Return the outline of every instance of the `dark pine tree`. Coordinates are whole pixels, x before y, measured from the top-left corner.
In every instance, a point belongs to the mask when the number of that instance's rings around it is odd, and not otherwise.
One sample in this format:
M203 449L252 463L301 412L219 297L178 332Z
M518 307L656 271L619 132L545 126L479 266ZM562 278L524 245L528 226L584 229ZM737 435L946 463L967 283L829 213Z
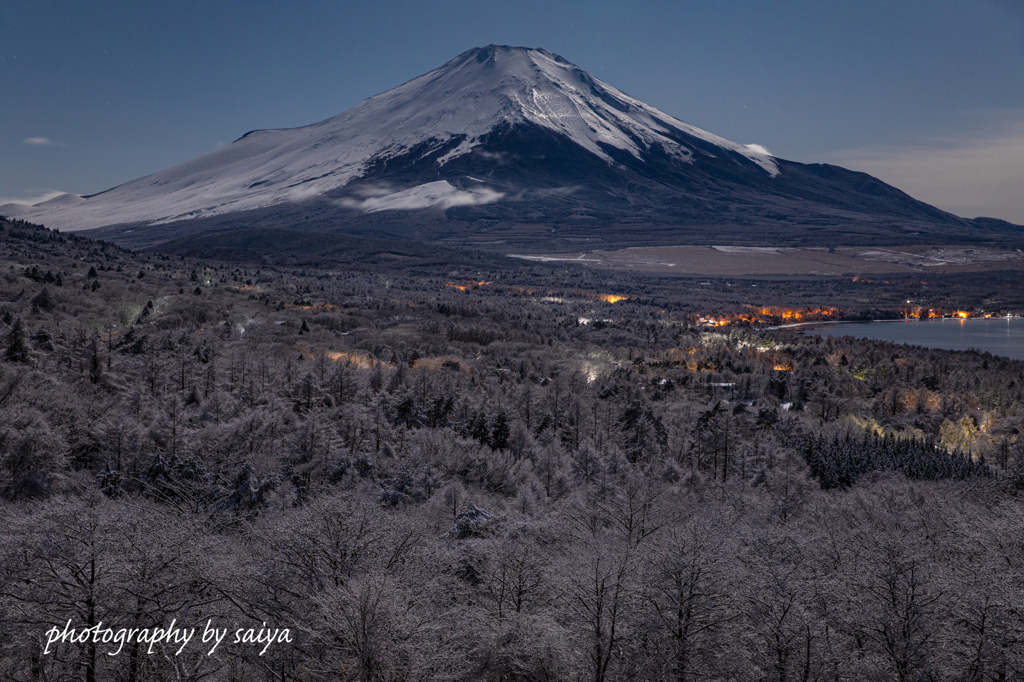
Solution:
M22 321L19 317L15 321L12 329L7 338L7 348L5 354L7 360L13 362L20 362L24 363L29 361L29 351Z

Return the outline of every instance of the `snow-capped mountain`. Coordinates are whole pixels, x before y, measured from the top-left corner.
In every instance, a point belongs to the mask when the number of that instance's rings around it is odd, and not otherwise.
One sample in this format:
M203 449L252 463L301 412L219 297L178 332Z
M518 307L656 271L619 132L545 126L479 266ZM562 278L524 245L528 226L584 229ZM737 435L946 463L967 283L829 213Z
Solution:
M819 225L900 220L948 223L961 220L917 201L869 176L829 166L806 166L774 158L761 146L734 143L683 122L629 96L546 50L492 46L467 51L443 66L319 123L299 128L251 131L231 144L193 160L88 197L65 195L32 207L0 205L0 214L24 218L63 230L81 230L121 224L154 225L191 221L197 227L273 217L277 221L345 222L362 231L409 232L411 215L421 215L429 222L472 222L543 225L568 223L567 234L600 234L600 226L637 222L682 225L798 220ZM421 238L437 233L412 230Z

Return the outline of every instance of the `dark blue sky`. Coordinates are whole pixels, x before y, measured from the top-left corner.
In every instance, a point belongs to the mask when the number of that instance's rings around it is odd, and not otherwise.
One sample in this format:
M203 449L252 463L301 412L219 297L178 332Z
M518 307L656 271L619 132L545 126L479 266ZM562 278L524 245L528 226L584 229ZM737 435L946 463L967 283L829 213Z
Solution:
M152 2L5 0L0 5L0 201L38 197L53 191L92 193L198 156L253 129L300 126L324 119L444 63L466 49L491 43L545 47L624 91L686 121L737 142L762 144L777 156L805 162L828 161L871 172L922 199L965 215L991 215L1024 221L1024 0L767 0L700 2L491 2L316 2L260 0Z

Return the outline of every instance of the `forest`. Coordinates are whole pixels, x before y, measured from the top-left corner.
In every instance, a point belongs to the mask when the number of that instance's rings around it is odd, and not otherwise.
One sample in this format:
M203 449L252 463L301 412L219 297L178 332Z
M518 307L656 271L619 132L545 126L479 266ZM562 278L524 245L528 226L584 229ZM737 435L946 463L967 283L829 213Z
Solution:
M273 234L246 250L200 252L183 244L139 252L17 221L0 220L0 680L279 680L427 681L814 680L977 681L1024 678L1024 362L975 351L944 351L842 337L824 338L774 326L792 319L899 317L908 298L931 309L1024 313L1024 284L995 273L868 282L827 278L692 278L596 271L573 265L518 262L491 254L341 237L313 259L274 245ZM140 631L194 627L194 639L146 641ZM229 633L217 647L203 639L211 626ZM120 628L137 632L133 641L100 637ZM64 637L69 626L97 636Z

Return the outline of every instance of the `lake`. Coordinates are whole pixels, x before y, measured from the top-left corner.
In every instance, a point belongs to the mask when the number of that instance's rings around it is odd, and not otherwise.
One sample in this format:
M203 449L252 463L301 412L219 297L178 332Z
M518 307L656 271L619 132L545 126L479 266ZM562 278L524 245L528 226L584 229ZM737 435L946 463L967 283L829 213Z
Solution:
M841 323L802 327L801 332L810 335L819 334L823 336L850 336L952 350L967 350L972 348L1015 359L1024 360L1024 318L976 318L966 319L876 321L861 323Z

